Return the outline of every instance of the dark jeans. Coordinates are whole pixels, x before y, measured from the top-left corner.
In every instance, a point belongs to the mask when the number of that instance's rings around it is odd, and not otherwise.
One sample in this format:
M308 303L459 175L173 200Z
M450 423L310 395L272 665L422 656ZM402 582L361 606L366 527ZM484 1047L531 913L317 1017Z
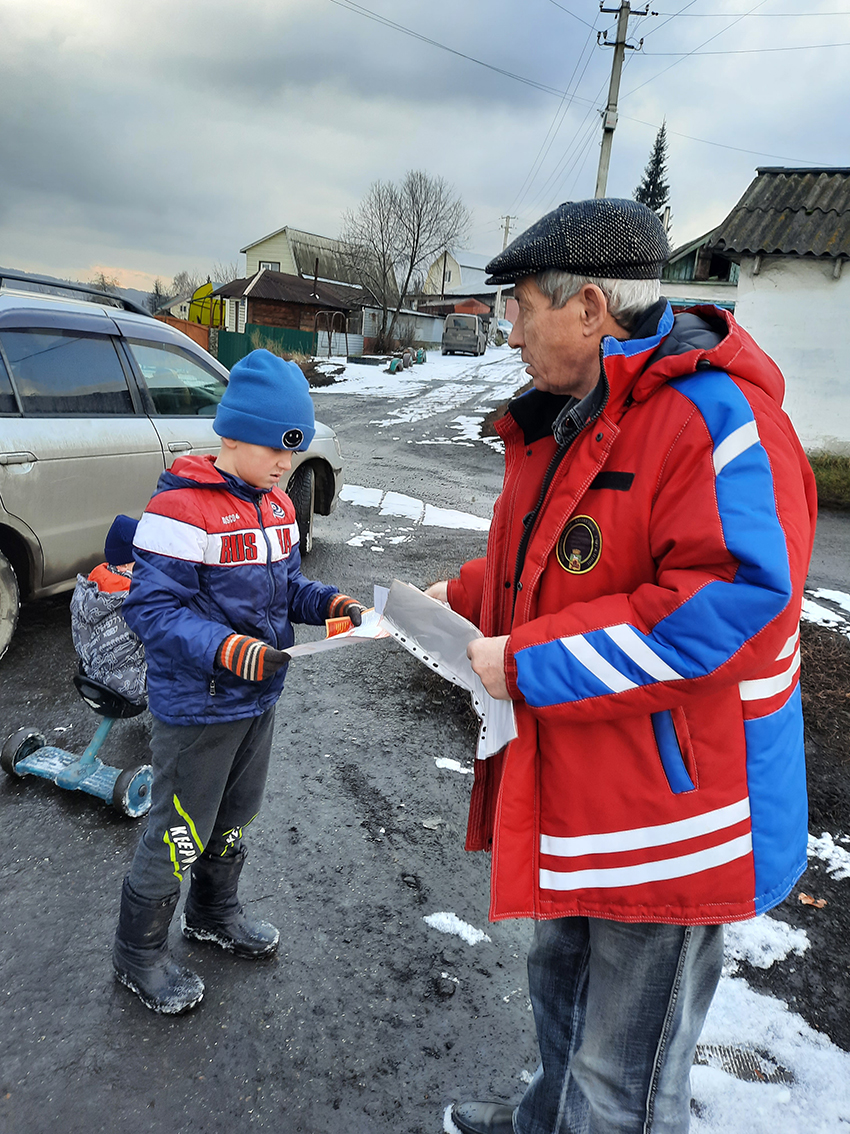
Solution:
M634 924L579 917L537 922L528 960L529 985L542 1063L513 1116L517 1134L686 1134L691 1108L689 1075L699 1035L720 976L723 952L723 927Z
M140 895L150 898L163 898L178 891L185 872L205 849L209 855L223 855L240 849L243 829L256 817L261 805L268 769L275 712L274 706L258 717L220 724L172 726L154 719L151 740L153 774L152 801L147 828L138 846L129 875L130 886Z

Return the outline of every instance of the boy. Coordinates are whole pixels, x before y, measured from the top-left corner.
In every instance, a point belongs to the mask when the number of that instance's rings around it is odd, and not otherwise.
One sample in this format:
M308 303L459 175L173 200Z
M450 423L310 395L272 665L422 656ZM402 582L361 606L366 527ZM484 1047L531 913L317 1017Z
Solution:
M130 701L139 704L146 704L146 680L144 647L141 641L128 627L122 609L131 583L133 568L133 540L138 521L126 515L118 515L107 533L104 550L106 560L93 569L87 578L79 574L70 606L73 643L85 675L110 687Z
M276 927L246 915L235 893L244 861L243 830L259 812L269 762L275 705L282 690L293 621L319 625L328 617L346 615L359 625L362 606L332 586L308 580L301 573L298 529L293 505L279 485L291 466L293 451L307 449L314 435L314 414L308 383L298 367L263 350L255 350L234 366L213 425L222 441L218 457L179 457L163 475L136 531L134 580L124 608L125 618L146 645L152 730L153 798L148 824L124 883L113 957L116 976L152 1010L175 1015L194 1007L204 994L201 977L169 959L167 937L185 872L192 878L181 923L184 936L215 943L243 958L271 957L280 937Z

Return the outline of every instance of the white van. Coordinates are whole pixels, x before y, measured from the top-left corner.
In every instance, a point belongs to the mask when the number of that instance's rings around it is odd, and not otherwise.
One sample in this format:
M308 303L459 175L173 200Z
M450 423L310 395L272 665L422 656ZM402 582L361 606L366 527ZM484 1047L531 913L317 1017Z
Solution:
M442 335L441 354L470 353L477 356L483 354L486 348L488 324L480 315L453 313L446 316Z

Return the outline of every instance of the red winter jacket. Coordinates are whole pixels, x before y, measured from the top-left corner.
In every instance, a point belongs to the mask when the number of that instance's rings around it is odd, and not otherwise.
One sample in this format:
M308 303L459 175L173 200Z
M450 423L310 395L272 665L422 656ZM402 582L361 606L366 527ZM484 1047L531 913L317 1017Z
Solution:
M494 511L486 558L467 563L448 589L449 604L491 636L510 634L505 654L507 682L516 710L518 737L497 757L477 762L466 849L492 849L491 918L584 915L625 921L694 924L744 920L781 902L806 866L807 814L799 672L799 619L815 524L815 487L810 467L781 404L785 384L776 366L725 311L698 307L674 320L668 305L658 304L648 337L602 341L600 386L581 406L597 405L565 450L556 443L552 424L568 400L533 390L514 402L497 427L506 444L506 478Z

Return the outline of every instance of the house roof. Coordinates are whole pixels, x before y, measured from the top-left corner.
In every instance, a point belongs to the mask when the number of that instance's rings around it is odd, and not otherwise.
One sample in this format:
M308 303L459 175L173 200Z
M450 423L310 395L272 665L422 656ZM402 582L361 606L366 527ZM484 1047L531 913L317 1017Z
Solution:
M246 296L253 298L306 305L348 311L362 303L365 295L362 289L318 281L315 287L312 279L262 269L252 277L235 280L223 285L213 293L218 296L240 298Z
M352 259L346 252L347 245L339 240L285 226L272 233L243 247L240 251L244 253L270 239L285 232L299 274L310 279L317 275L320 280L329 281L337 281L356 286Z
M755 178L729 215L715 231L712 242L713 250L733 255L781 254L833 258L850 258L850 167L810 168L759 167Z

